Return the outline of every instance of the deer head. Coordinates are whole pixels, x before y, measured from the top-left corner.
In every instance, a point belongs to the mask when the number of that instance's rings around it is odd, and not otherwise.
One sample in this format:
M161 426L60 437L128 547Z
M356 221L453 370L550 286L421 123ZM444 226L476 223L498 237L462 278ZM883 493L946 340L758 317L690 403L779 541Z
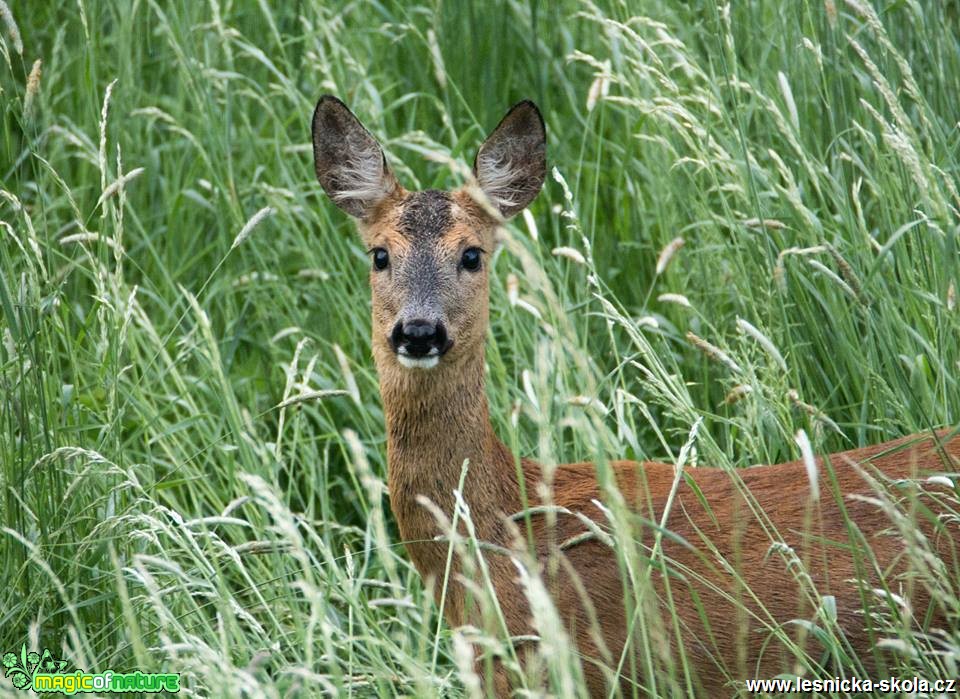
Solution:
M488 321L488 265L498 220L464 188L449 192L430 190L410 193L399 184L390 169L379 143L339 99L326 95L319 100L313 116L312 131L316 174L321 185L337 206L358 220L360 233L371 258L370 282L372 291L374 353L381 371L395 367L412 373L443 366L455 367L463 358L481 353ZM545 128L539 111L531 101L515 104L481 146L474 162L474 175L481 190L501 218L509 218L525 208L538 194L545 176Z

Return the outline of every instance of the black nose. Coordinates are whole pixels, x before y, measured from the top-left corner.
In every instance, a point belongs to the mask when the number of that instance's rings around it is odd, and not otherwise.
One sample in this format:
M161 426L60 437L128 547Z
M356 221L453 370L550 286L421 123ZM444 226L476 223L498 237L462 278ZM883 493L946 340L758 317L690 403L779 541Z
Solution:
M417 358L428 356L431 352L436 355L444 352L447 347L447 333L442 323L419 319L397 322L390 337L395 351Z

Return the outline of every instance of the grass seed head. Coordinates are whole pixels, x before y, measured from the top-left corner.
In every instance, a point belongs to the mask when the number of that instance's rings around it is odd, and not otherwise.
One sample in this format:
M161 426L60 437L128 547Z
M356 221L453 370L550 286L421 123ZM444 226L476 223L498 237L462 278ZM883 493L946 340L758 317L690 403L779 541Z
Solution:
M681 237L676 237L662 249L658 257L655 270L656 276L660 276L667 268L673 257L685 244L685 240Z
M610 61L605 61L603 66L601 66L601 71L596 76L589 89L586 104L586 108L588 112L592 112L598 102L607 96L609 92L610 79L609 75L610 65Z
M706 354L709 358L728 367L734 373L738 374L742 373L742 369L729 355L719 348L688 330L686 335L687 339L696 347Z
M832 29L836 28L838 14L835 0L824 0L824 9L829 24Z
M511 306L515 306L517 304L519 297L519 288L520 284L517 275L513 273L507 275L506 283L507 297Z
M28 120L32 117L36 98L39 93L40 83L42 71L42 59L37 59L34 63L28 77L25 91L23 111L24 119Z
M819 495L818 468L813 453L812 447L808 437L805 431L801 429L795 434L795 440L800 450L802 458L810 485L811 493L811 498L815 501L819 500Z
M666 293L658 295L657 300L664 303L673 303L688 308L692 308L692 305L687 297L681 294L671 293Z
M745 384L741 384L736 386L727 393L723 401L722 405L732 405L738 402L753 392L752 386Z
M551 253L555 256L565 257L578 264L585 265L586 263L586 259L583 254L574 248L565 246L561 246L553 249Z
M273 215L275 211L272 207L268 206L261 209L251 217L248 221L242 228L235 238L231 246L231 250L235 249L245 241L256 227L266 218Z
M18 26L6 2L0 0L0 16L6 28L15 52L22 57L23 51L23 45Z

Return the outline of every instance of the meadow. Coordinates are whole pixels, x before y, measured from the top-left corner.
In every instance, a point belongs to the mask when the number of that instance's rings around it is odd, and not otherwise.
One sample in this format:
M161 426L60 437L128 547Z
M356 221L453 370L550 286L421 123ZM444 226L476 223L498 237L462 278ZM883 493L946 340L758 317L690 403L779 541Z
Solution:
M80 0L75 3L5 1L0 13L0 651L47 648L77 668L182 672L190 696L470 696L479 692L468 639L494 649L505 641L490 631L449 628L403 550L386 500L383 416L371 355L367 255L349 219L325 197L314 176L308 120L320 94L339 95L377 136L405 187L442 189L461 185L480 142L510 105L526 97L546 116L550 175L531 209L509 223L493 262L487 389L496 430L516 451L547 463L624 458L738 467L797 459L801 432L819 455L960 422L960 13L955 3L848 0L679 4L665 0L395 2ZM936 639L882 617L871 622L897 658L889 674L960 678L960 629ZM649 645L637 695L693 692L682 657L665 670L654 632L640 625L635 642ZM826 611L803 623L831 649L830 673L867 676ZM573 651L559 637L544 662L547 691L562 696L582 692ZM955 569L936 581L940 603L960 620L960 574ZM630 575L650 566L620 539ZM815 676L819 659L798 655L798 669Z

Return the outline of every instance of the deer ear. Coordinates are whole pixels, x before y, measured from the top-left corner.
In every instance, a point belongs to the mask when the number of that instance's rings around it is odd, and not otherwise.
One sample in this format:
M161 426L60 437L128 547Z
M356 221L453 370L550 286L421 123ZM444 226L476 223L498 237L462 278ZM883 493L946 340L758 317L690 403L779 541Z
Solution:
M380 145L341 100L325 94L318 102L312 118L312 140L316 175L320 184L336 205L351 215L361 219L367 219L378 204L395 191L398 183L389 168Z
M514 105L481 146L475 159L474 172L480 187L505 218L509 218L524 209L538 194L544 181L546 168L546 136L544 122L540 112L533 102L526 100Z

